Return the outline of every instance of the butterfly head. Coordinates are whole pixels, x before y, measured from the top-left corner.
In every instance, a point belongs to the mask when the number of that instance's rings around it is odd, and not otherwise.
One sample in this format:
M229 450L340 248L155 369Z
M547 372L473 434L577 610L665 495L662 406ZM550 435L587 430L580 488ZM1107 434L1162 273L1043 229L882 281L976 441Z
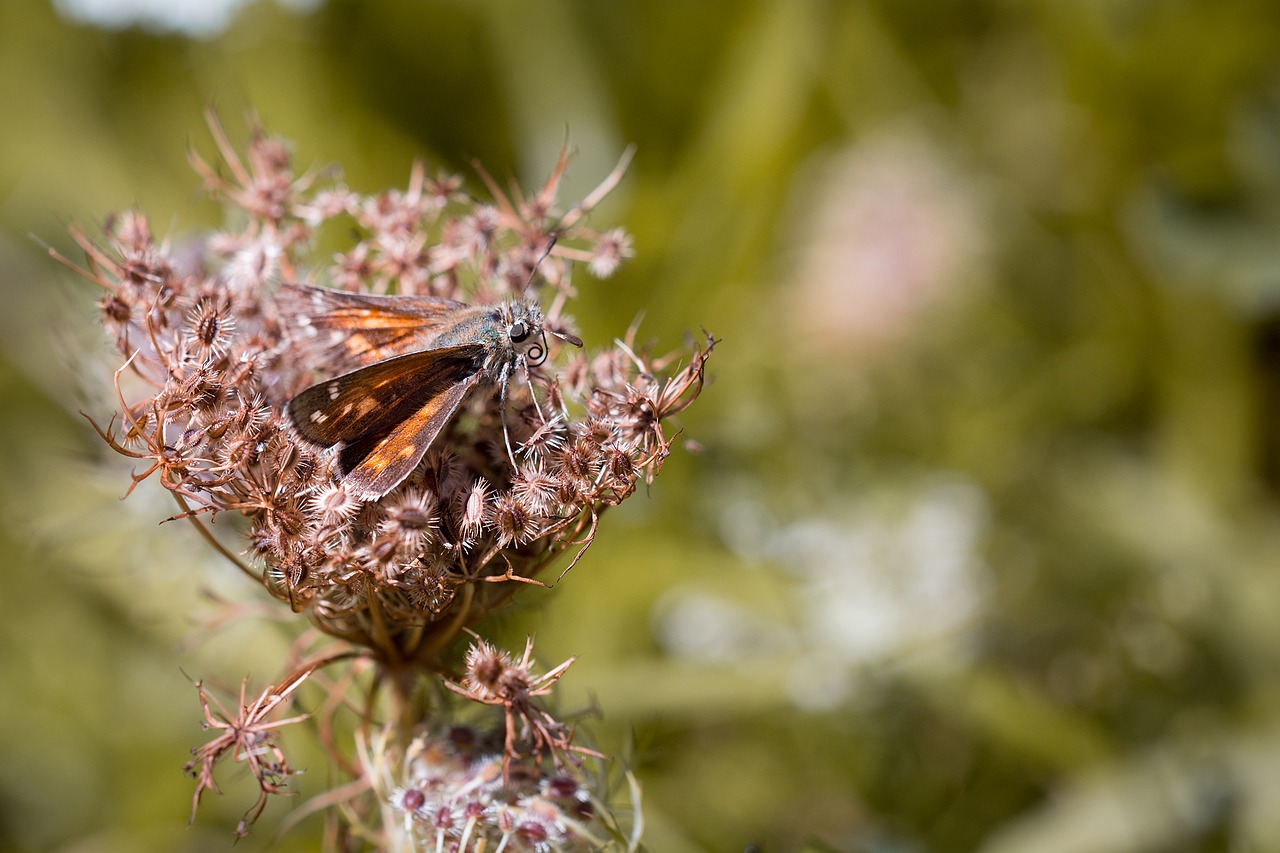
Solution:
M520 299L503 308L502 317L506 338L516 358L531 366L536 366L544 362L548 354L544 326L544 319L537 302L531 299Z

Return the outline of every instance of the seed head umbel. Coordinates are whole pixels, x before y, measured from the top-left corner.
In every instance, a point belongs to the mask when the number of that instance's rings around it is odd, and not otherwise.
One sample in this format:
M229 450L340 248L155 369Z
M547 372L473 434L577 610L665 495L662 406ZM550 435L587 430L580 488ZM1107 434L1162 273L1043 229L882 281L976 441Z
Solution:
M351 791L382 791L380 804L347 809L349 815L397 814L394 831L437 844L410 849L511 849L580 849L574 840L595 838L603 806L583 793L589 786L573 731L542 704L572 661L541 672L529 646L515 659L468 633L517 595L576 564L600 532L601 515L656 477L671 454L670 421L698 397L714 342L657 355L630 334L605 351L583 354L568 304L587 276L608 277L633 251L623 230L590 227L592 209L622 177L622 165L583 201L563 208L557 199L566 154L534 193L505 192L481 169L483 192L471 193L462 177L411 166L404 188L366 194L344 185L334 171L297 173L289 144L253 127L243 156L211 116L218 160L192 155L195 169L235 226L173 243L157 241L145 214L130 210L107 219L100 238L72 229L85 260L61 259L100 289L99 318L116 353L115 412L89 412L93 427L108 446L134 464L125 494L151 480L174 496L176 514L265 592L305 619L310 651L255 702L220 710L201 689L207 724L222 732L190 765L200 793L214 789L213 768L224 756L248 761L264 792L246 815L246 829L292 773L279 748L278 729L301 684L336 664L371 668L400 708L386 725L388 752L360 771L377 775ZM391 326L375 311L355 318L345 337L321 337L298 311L300 283L383 297L411 296L499 310L523 300L544 317L538 357L519 358L501 379L469 390L414 468L386 493L352 489L342 442L326 448L301 437L287 410L296 394L365 364ZM445 709L421 706L414 683L443 682L454 702L500 715L472 751L438 735ZM235 520L242 548L229 547L208 525L224 517ZM320 234L354 236L336 254L316 255ZM378 763L395 753L402 778L390 788ZM352 702L378 723L378 701Z

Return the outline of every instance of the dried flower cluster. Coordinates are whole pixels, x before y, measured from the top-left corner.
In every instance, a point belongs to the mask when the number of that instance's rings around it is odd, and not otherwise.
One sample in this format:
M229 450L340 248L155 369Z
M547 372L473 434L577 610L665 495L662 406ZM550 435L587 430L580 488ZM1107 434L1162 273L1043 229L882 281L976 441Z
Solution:
M597 849L610 839L621 840L621 832L578 763L560 762L546 774L526 761L512 762L513 751L517 751L515 718L522 719L520 739L553 742L584 754L596 754L582 747L568 747L572 733L530 702L533 697L545 695L573 661L569 661L540 676L533 675L530 664L531 644L518 662L482 640L471 646L463 684L448 684L455 692L485 704L501 705L507 710L506 728L481 731L469 725L445 726L419 736L392 762L373 755L365 757L373 778L383 789L384 809L392 812L383 823L398 830L400 844L411 849L540 850Z
M600 514L657 474L672 447L663 423L699 395L711 341L665 377L674 357L653 358L629 339L594 356L553 350L551 360L522 368L507 384L505 402L494 387L472 393L411 475L380 500L362 501L347 492L332 450L311 446L289 428L283 407L302 388L350 369L291 338L288 300L276 300L281 282L315 283L355 292L436 296L476 304L497 304L533 289L541 292L547 329L571 335L573 322L565 313L575 262L604 277L631 253L625 233L586 228L585 215L617 183L622 166L584 201L562 213L554 201L565 158L536 195L505 194L482 172L493 200L476 200L451 174L429 178L415 165L407 189L366 196L292 171L287 145L255 131L243 162L214 120L211 124L225 165L216 167L194 156L195 167L238 225L177 247L156 240L144 215L130 211L107 222L104 246L75 231L88 260L78 271L102 288L101 317L124 361L115 376L120 418L97 429L113 449L137 461L133 486L154 475L211 543L324 634L348 644L399 689L416 674L452 673L460 634L532 583L567 549L575 552L571 566L594 538ZM539 759L569 746L567 730L529 704L563 669L514 704L466 680L455 692L505 709L504 762L510 778L513 760ZM212 537L203 519L234 512L248 521L247 559L231 554ZM355 231L355 244L327 262L309 257L316 244Z
M564 772L537 777L527 774L504 776L503 734L499 731L481 731L459 724L438 735L418 737L406 751L402 778L384 797L392 814L385 824L398 830L402 844L418 849L474 849L549 850L601 845L617 830L598 821L604 810L588 784L570 769Z

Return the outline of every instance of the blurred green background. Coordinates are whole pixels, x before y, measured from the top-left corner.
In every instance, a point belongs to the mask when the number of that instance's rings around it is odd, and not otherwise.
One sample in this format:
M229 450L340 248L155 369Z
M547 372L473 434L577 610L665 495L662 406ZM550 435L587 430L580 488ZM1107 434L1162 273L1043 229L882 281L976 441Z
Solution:
M610 281L583 284L575 312L589 346L605 346L644 311L643 332L670 347L701 325L722 338L705 394L681 421L702 452L677 451L653 488L607 518L593 551L552 593L533 590L492 628L514 650L531 631L546 662L581 656L562 684L565 707L600 706L594 741L635 769L643 785L647 843L654 851L1101 851L1280 850L1280 11L1273 1L1060 0L653 2L598 0L247 3L5 0L0 12L0 850L223 851L250 793L236 772L189 829L183 761L202 737L191 679L272 681L296 627L271 605L259 620L211 630L217 599L266 602L183 526L156 524L174 509L153 482L121 504L128 469L102 449L76 411L109 414L109 357L86 286L46 257L42 243L72 253L65 228L135 204L174 238L219 224L185 159L188 146L213 156L202 112L212 104L240 144L253 110L268 130L293 140L301 169L336 163L359 192L404 185L415 156L469 176L472 158L528 187L540 184L566 137L576 153L563 199L570 202L599 182L630 142L639 150L625 181L591 221L632 231L637 255ZM275 804L241 850L314 850L318 821L272 841L287 805ZM336 782L303 730L286 736L304 798Z

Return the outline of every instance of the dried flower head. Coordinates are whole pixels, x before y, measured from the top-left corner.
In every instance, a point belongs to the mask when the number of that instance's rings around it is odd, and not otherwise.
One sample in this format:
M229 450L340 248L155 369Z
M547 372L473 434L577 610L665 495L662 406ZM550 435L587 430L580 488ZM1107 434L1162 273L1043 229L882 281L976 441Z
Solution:
M394 684L451 671L462 632L530 586L566 550L576 563L596 535L600 515L657 475L671 449L663 423L698 397L712 340L687 355L681 368L663 373L675 356L654 357L629 337L591 360L563 353L563 342L577 342L565 305L573 293L571 267L584 262L595 275L608 275L632 250L623 231L592 231L585 216L620 178L622 166L583 202L562 211L555 196L567 159L563 155L545 184L532 196L508 195L482 173L492 199L483 203L463 192L460 178L444 174L431 179L415 164L405 189L366 196L339 184L317 189L318 175L293 173L288 146L255 130L243 160L212 119L221 165L193 157L195 168L240 225L175 250L155 241L145 215L131 211L107 221L104 245L74 230L87 262L75 269L102 289L101 318L122 358L115 377L119 414L97 432L115 451L138 462L129 491L153 475L178 503L179 513L240 568L351 653L396 676ZM346 335L323 335L299 313L296 283L310 281L356 293L426 297L501 308L523 300L548 334L501 373L501 381L465 394L418 464L385 493L354 490L345 475L347 445L325 448L300 438L285 409L298 392L396 351L377 312L364 314ZM469 656L467 678L454 691L476 703L501 705L507 720L502 764L509 772L527 736L536 755L571 749L568 731L529 704L568 664L535 679L527 652L518 663L497 656L502 682L487 693ZM532 848L554 847L567 825L542 819L538 798L511 798L483 817ZM404 813L440 825L475 827L482 818L455 810L414 781L398 795ZM231 512L246 522L247 557L233 556L207 532L204 517ZM355 243L330 260L310 256L317 232L331 224L348 234L352 218L359 228ZM200 767L203 778L223 749Z
M388 749L382 742L364 759L381 767L394 766L397 772L382 774L387 790L381 792L399 850L476 850L572 851L601 849L620 834L598 792L600 788L581 767L571 766L548 772L534 760L520 760L505 773L501 732L464 726L439 727L417 737L404 751Z

